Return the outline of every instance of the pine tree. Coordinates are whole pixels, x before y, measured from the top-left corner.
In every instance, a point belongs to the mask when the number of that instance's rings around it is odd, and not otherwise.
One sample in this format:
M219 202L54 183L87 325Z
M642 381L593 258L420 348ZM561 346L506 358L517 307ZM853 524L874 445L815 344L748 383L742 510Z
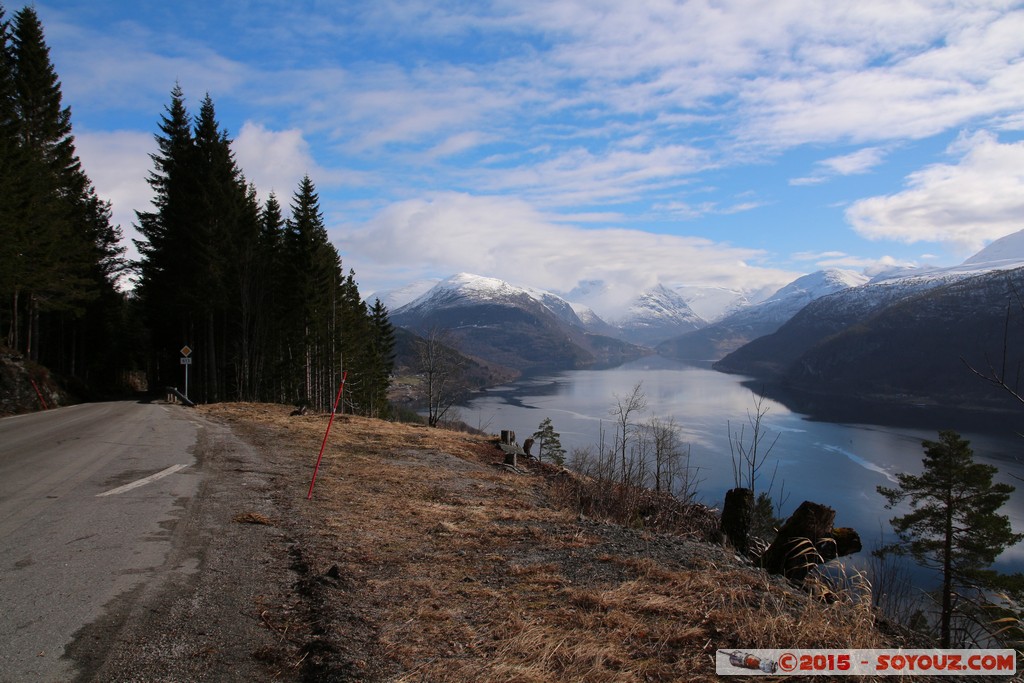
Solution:
M543 457L546 453L554 463L560 466L564 464L565 458L565 452L560 442L560 434L554 430L551 418L547 416L539 425L537 431L532 435L538 446L538 452L537 457L539 462L543 462Z
M954 600L960 588L983 588L991 583L995 575L988 568L1007 547L1023 539L1024 534L1013 533L1008 517L997 513L1014 490L1013 486L992 482L997 467L974 462L972 448L954 431L941 431L939 441L924 441L924 470L921 475L897 474L898 488L878 487L878 492L886 498L888 510L908 499L912 511L889 520L901 542L880 549L879 553L909 553L920 566L938 571L941 577L940 646L946 648L952 645L952 620L957 607Z

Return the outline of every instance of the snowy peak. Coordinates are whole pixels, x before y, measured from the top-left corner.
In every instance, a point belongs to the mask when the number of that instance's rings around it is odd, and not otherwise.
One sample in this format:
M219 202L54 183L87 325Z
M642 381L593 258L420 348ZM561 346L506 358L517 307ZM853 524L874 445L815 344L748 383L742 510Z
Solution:
M754 292L715 286L703 285L681 284L673 287L674 291L678 293L695 313L708 322L720 319L736 311L764 300L769 295L775 291L774 287L766 292Z
M781 288L766 300L756 304L743 307L699 330L670 340L657 348L663 355L683 360L709 360L718 359L758 337L772 333L812 301L840 291L864 284L867 280L866 276L847 270L826 270L806 275Z
M704 326L706 322L691 309L685 300L678 292L660 285L632 298L622 309L624 313L611 324L602 319L587 303L571 302L553 292L532 288L515 286L503 280L466 273L459 273L436 283L433 287L409 303L394 311L398 317L421 316L433 311L488 304L497 304L515 307L540 304L562 322L576 328L597 334L617 337L637 344L650 345ZM603 283L593 281L576 292L581 295L603 291Z
M588 367L595 364L618 364L637 357L643 352L637 347L620 340L590 334L569 303L550 292L519 287L499 279L461 273L443 280L415 300L393 312L391 318L394 324L415 332L425 332L436 329L448 331L454 345L465 355L518 372Z
M662 285L658 285L636 297L629 306L624 318L615 322L628 341L654 346L667 339L704 327L707 323L692 310L684 298L678 293Z
M686 326L701 327L707 323L694 312L686 301L680 294L661 285L659 285L638 296L629 307L624 324L635 324L639 322L676 324Z
M917 288L942 285L973 276L993 271L1024 267L1024 229L996 240L959 265L950 267L928 267L895 269L878 275L870 281L870 285L881 284L890 285L894 284L911 285Z
M1003 237L994 241L973 256L963 262L962 266L975 266L988 265L994 268L1003 268L1024 265L1024 229L1017 232Z
M861 285L868 282L868 278L862 274L847 270L832 269L819 271L801 277L780 289L764 303L776 301L808 302L821 297L847 288Z
M459 273L439 282L420 296L395 312L399 314L406 314L429 309L441 309L490 303L513 305L530 301L539 303L564 322L579 327L584 327L571 304L551 292L529 288L517 287L503 280L466 273Z
M430 279L418 280L398 288L376 292L367 297L365 301L372 302L378 299L389 311L393 311L411 302L425 293L437 284L439 279Z
M526 291L512 286L503 280L465 273L459 273L438 282L424 293L398 310L416 309L427 307L445 307L474 304L483 302L507 300L518 295L525 295Z

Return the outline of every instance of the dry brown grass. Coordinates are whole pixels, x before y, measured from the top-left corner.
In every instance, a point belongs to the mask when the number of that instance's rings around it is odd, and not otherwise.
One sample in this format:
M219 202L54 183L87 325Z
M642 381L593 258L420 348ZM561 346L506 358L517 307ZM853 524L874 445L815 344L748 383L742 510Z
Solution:
M356 650L350 641L340 655L355 680L436 681L714 681L714 654L718 648L861 648L886 647L865 604L847 598L831 605L743 565L721 547L581 519L555 493L566 490L540 475L516 475L498 466L503 456L491 440L458 433L347 416L336 417L311 503L303 499L328 419L324 416L288 417L288 406L229 404L201 408L206 414L234 423L242 435L293 467L294 532L314 576L331 569L340 579L321 608L320 633L341 643L355 631L368 634Z

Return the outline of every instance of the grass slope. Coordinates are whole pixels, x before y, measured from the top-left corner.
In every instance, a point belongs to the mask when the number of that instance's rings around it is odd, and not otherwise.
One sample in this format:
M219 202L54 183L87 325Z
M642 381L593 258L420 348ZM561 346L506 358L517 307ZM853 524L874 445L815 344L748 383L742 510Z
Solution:
M349 416L335 419L312 501L305 501L308 478L326 427L327 416L288 417L288 406L221 404L199 408L210 417L230 422L237 433L276 457L294 461L293 490L272 492L287 515L276 521L294 540L291 552L302 604L262 605L262 621L281 633L283 652L261 654L279 659L279 671L303 671L303 680L420 681L713 681L716 649L787 648L870 648L892 646L879 632L865 603L844 599L829 605L740 562L728 549L675 534L651 532L581 517L569 503L565 476L533 467L527 475L505 471L493 439Z

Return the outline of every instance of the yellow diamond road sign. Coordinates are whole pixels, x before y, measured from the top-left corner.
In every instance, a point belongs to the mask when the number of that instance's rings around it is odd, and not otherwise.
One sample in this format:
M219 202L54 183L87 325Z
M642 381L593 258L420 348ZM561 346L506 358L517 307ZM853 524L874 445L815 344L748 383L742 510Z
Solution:
M187 357L191 354L192 350L189 346L185 345L181 350L181 354L186 357Z

